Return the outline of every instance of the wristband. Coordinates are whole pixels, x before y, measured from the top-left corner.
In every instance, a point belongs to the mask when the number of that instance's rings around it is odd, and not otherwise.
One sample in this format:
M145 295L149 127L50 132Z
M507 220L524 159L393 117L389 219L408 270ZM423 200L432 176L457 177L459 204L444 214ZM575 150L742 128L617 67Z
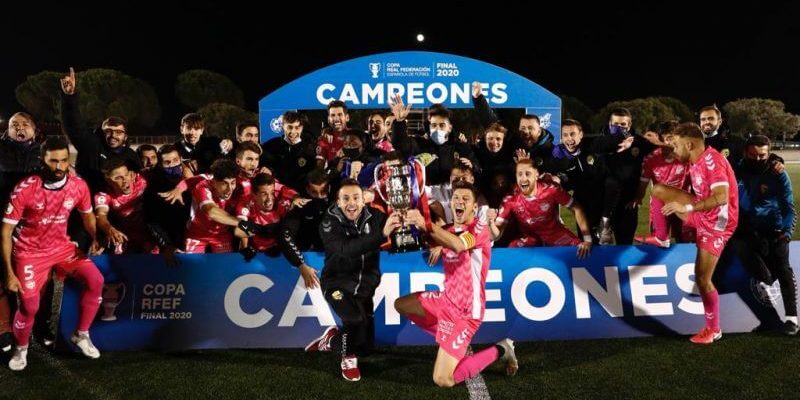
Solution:
M586 242L592 242L592 238L591 235L583 235L583 241Z
M686 212L688 213L693 211L694 209L694 207L690 204L688 204L684 207L686 208Z

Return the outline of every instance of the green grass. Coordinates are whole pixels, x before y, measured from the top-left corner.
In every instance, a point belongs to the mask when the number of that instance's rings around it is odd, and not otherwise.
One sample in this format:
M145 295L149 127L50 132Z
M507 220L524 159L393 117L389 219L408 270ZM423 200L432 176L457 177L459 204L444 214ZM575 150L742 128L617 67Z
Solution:
M29 367L19 374L0 368L0 380L4 385L0 398L17 399L93 399L97 398L136 399L168 398L173 399L395 399L463 399L469 396L464 384L448 390L434 387L431 378L435 347L382 348L377 354L361 360L362 382L345 382L339 375L338 361L333 354L305 354L300 350L238 350L171 353L131 352L104 353L99 360L86 360L73 355L47 355L37 348L29 355ZM761 333L730 335L711 346L691 345L685 337L675 337L523 343L516 345L521 367L517 377L505 377L499 364L491 366L483 375L492 399L603 399L648 398L661 399L684 398L701 399L794 397L797 383L796 362L800 355L797 339Z
M647 235L649 232L649 203L650 191L649 188L639 212L638 225L636 235ZM800 164L787 164L786 168L791 180L796 207L800 200ZM565 226L570 227L575 227L574 216L568 209L561 208L561 216L564 221ZM800 240L800 230L796 229L793 236L793 240Z

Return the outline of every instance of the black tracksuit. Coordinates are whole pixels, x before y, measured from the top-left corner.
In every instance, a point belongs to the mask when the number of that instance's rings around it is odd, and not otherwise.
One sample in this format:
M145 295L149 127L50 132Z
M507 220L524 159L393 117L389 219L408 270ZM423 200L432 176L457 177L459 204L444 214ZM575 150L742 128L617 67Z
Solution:
M367 207L363 209L355 223L347 219L337 205L333 204L328 209L319 228L325 251L325 264L321 276L321 286L326 299L342 321L343 328L340 334L332 339L332 347L346 355L352 354L363 355L370 351L374 343L374 321L372 296L380 282L379 260L380 256L380 246L385 239L382 232L386 219L385 214Z

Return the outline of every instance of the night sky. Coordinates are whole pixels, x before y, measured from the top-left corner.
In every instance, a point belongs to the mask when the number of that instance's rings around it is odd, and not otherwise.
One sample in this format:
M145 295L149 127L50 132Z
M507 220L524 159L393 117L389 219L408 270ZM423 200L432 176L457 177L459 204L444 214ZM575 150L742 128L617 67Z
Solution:
M425 2L385 2L383 9L404 9L396 14L380 13L366 6L306 6L306 1L266 6L275 10L265 15L248 6L225 2L226 7L200 2L185 2L180 14L142 3L106 5L101 9L87 6L53 9L4 5L4 45L0 91L0 116L19 110L13 89L28 76L44 70L66 70L72 65L78 70L97 67L118 69L152 83L158 93L164 110L160 126L174 127L182 111L174 95L175 77L182 71L202 67L227 75L244 90L248 109L255 111L258 100L272 90L308 72L350 58L389 51L422 50L450 53L478 59L510 69L561 95L575 96L596 111L610 101L657 95L678 97L692 108L747 97L767 97L784 101L791 112L800 113L800 68L790 60L800 57L800 7L759 2L752 6L733 9L692 3L652 5L647 2L583 7L557 0L558 6L531 5L527 3L492 1L477 9L461 2L438 6ZM414 36L421 32L428 38L424 44L417 43ZM300 5L300 9L287 9L288 5Z

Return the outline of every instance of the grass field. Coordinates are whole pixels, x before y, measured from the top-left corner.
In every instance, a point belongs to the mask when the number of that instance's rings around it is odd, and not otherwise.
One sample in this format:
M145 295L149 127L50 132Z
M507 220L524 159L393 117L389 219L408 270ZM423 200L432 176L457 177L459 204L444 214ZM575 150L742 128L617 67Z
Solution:
M648 190L645 200L640 208L639 213L637 232L636 235L645 235L649 233L649 202L648 200L650 195ZM800 207L796 207L800 200L800 164L787 164L786 168L792 182L792 185L796 208L800 211ZM566 227L574 227L575 225L573 216L571 212L562 208L561 215ZM800 240L800 230L796 229L793 236L793 240Z
M25 372L15 373L0 367L0 379L4 387L0 398L18 399L220 399L464 399L470 396L464 384L447 390L436 388L431 381L434 347L381 348L377 354L361 360L362 382L346 382L340 377L336 358L331 354L306 355L299 350L240 350L169 353L135 352L104 353L99 360L86 360L73 355L53 355L34 348ZM656 399L795 398L798 379L796 360L800 357L799 339L763 333L729 335L711 346L692 345L683 337L520 343L517 347L521 367L517 376L511 378L504 376L499 364L491 366L482 376L493 399Z

